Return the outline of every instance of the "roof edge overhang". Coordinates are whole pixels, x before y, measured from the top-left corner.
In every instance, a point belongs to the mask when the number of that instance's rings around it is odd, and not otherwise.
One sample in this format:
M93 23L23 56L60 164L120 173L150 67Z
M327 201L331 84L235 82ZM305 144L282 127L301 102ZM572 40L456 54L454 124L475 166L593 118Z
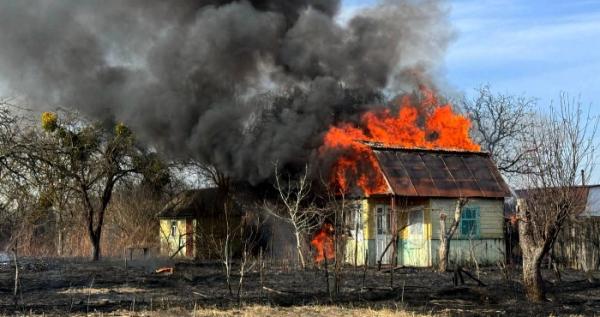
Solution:
M184 219L195 218L194 216L188 215L181 215L173 216L163 215L159 215L158 217L157 215L157 219L163 220L166 219L177 219L179 220Z
M396 145L392 145L379 142L365 141L361 140L357 140L357 142L364 144L368 146L374 150L398 150L410 152L426 152L445 153L449 153L460 154L458 153L476 154L486 156L490 156L490 153L485 151L477 151L460 149L448 148L434 148L412 147L408 147Z
M434 199L457 199L461 198L472 199L494 199L498 200L502 199L511 198L504 196L459 196L434 196L436 195L428 196L411 196L397 195L389 193L385 194L375 194L367 196L361 196L349 197L349 199L353 199L357 200L361 199L380 198L387 198L392 197L396 198L419 199L425 198Z

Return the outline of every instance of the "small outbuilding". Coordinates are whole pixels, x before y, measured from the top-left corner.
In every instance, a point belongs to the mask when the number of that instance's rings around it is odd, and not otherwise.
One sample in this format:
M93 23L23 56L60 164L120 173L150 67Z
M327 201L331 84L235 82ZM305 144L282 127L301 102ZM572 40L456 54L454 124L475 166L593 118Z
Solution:
M231 229L240 225L240 212L235 207L228 211L229 221L225 221L225 210L226 196L217 188L203 188L183 191L168 202L158 215L160 223L160 247L161 255L188 259L200 258L207 259L219 257L219 249L226 236L228 222Z
M574 193L580 197L581 203L574 212L574 214L565 221L554 243L551 253L552 259L562 266L586 271L600 269L600 185L584 185L574 187ZM516 207L511 210L507 217L515 217L518 208L526 208L526 200L531 191L539 190L540 189L516 190ZM513 231L518 235L517 226L518 222L516 222ZM519 252L516 256L521 256Z

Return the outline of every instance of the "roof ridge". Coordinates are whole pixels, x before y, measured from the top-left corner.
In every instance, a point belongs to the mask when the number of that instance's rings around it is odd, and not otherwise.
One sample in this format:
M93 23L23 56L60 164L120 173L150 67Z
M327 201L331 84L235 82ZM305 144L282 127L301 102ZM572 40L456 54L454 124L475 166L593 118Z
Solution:
M364 144L368 146L374 150L391 150L414 151L429 152L452 153L465 153L490 156L489 152L483 151L477 151L461 149L453 148L434 148L414 147L410 147L398 145L386 144L381 142L377 142L361 140L357 140L355 141Z

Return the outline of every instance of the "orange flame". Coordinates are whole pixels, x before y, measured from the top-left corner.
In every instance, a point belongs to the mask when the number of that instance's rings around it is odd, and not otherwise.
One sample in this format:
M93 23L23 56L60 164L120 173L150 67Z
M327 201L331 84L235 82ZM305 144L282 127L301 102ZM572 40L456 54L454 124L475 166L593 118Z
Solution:
M388 192L388 187L379 169L377 161L369 146L357 141L379 142L385 145L415 148L436 149L447 149L479 151L480 147L470 138L469 133L471 125L470 120L461 114L454 113L450 104L440 104L431 90L423 89L421 103L413 105L408 95L401 98L398 112L395 116L389 109L365 112L361 117L360 126L356 126L346 123L336 126L331 126L324 138L324 144L319 151L323 153L334 150L342 150L333 166L331 176L333 185L343 192L347 192L351 188L350 184L353 180L366 195Z
M335 254L333 236L334 229L332 224L325 222L322 226L315 234L311 242L316 251L314 257L315 262L318 263L322 262L326 257L329 261L335 258Z

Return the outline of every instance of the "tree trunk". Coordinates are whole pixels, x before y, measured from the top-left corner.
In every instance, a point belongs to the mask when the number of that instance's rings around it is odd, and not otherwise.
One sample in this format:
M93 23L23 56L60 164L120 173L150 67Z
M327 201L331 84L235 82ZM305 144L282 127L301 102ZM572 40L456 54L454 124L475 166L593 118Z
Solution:
M99 233L97 234L92 234L91 233L90 238L92 245L92 261L99 261L101 252L100 245L100 235Z
M438 271L441 272L446 272L448 268L448 253L449 249L450 241L446 236L442 234L441 236L439 250L438 249L439 256Z
M56 228L57 234L56 249L56 253L58 257L62 256L62 246L63 238L62 229L63 225L62 222L62 218L60 214L60 211L56 211Z
M440 214L440 245L438 251L439 256L438 271L441 272L446 272L448 268L448 258L450 246L450 242L459 225L462 209L468 201L468 199L460 198L456 202L454 213L450 227L451 228L446 229L446 218L447 216L443 213Z
M92 261L99 261L101 254L101 248L100 246L102 230L103 221L104 219L105 209L98 211L98 222L94 229L93 222L93 212L89 221L89 225L90 224L88 228L90 237L90 241L92 245Z
M545 294L543 282L541 274L541 268L542 250L539 249L535 249L529 252L524 250L523 255L523 278L524 288L527 298L533 302L542 302L545 298Z
M88 195L87 188L84 184L81 184L81 191L85 206L87 210L87 223L88 233L92 247L92 251L91 258L92 261L98 261L100 258L100 245L101 219L100 217L95 229L94 223L95 215L95 210Z
M305 262L302 251L301 244L300 232L296 229L295 231L296 243L296 247L298 256L300 261L301 267L303 270L305 267Z

